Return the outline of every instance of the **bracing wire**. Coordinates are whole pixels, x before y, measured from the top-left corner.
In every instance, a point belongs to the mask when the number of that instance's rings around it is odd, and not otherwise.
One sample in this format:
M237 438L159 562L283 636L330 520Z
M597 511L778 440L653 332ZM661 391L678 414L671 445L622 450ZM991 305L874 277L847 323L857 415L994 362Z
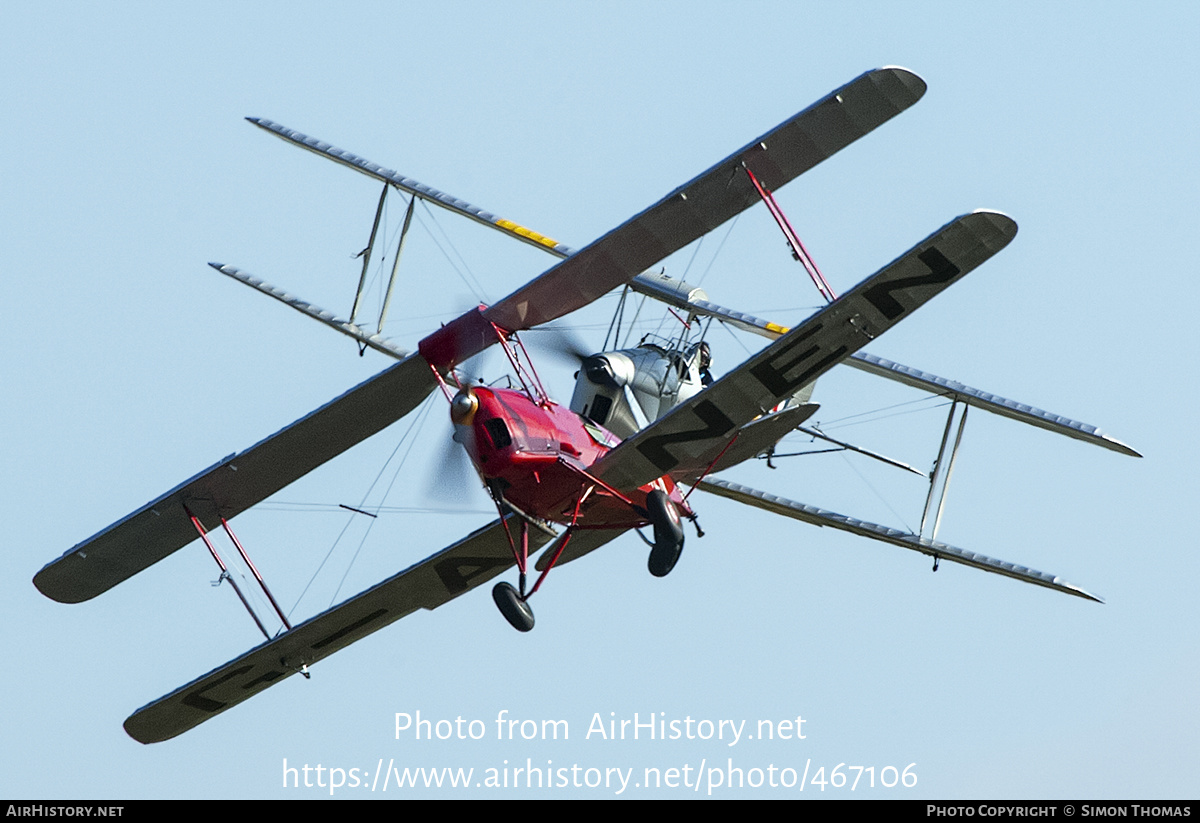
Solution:
M426 231L460 278L479 302L488 302L486 291L478 279L471 270L469 265L455 246L453 242L437 220L432 211L423 199L419 198L422 207L432 223L442 235L446 243L458 258L461 263L461 269L424 220L418 219L418 221Z
M951 403L941 395L934 395L903 402L847 416L822 423L822 429L842 428L876 422L881 420L943 408ZM908 406L913 406L918 404L932 404L925 407L908 409L890 414L881 413Z
M692 254L680 278L682 280L686 280L687 276L693 265L704 243L706 235L702 235L696 243Z
M742 213L735 215L723 237L704 271L696 283L697 288L701 285L708 275L721 252L726 242L729 238Z
M376 520L372 518L352 556L330 600L330 606L332 607L375 524ZM415 436L409 441L408 448L397 465L390 481L382 496L381 500L386 500L392 489L408 457L419 438ZM410 429L418 431L433 404L427 399ZM383 467L372 484L372 489L382 475L387 463ZM364 496L363 504L370 492L370 488Z
M843 450L842 455L843 460L867 487L888 509L904 526L911 533L916 533L908 523L906 519L888 502L870 481L854 466L853 462L848 459L848 455Z
M360 508L365 506L367 498L403 445L414 432L432 405L432 396L424 401L421 409L401 437L363 496L360 502ZM351 513L345 524L288 612L290 618L313 584L357 516Z

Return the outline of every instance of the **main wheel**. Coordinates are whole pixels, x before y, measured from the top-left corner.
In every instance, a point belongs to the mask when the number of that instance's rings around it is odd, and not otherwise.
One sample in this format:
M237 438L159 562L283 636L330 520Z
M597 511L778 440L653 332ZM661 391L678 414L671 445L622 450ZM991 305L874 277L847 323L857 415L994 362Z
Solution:
M657 577L664 577L674 568L682 552L684 537L682 525L677 512L666 493L656 489L648 493L646 506L654 531L654 545L651 550L648 561L648 567L651 574Z
M519 631L528 633L534 626L534 616L531 608L526 601L522 600L517 590L510 584L506 582L500 582L493 589L493 598L499 610L512 626Z

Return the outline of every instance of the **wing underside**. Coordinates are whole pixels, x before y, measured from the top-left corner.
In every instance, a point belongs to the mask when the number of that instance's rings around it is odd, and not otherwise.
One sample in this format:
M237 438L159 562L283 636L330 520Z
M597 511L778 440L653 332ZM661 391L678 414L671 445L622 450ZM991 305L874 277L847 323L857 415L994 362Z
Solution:
M865 372L928 392L952 398L989 412L1075 439L1134 457L1141 457L1140 453L1124 443L1104 433L1097 427L993 394L864 352L859 352L845 362L849 365Z
M923 391L961 401L973 407L1029 425L1131 456L1142 457L1139 452L1093 425L1016 401L859 350L845 360L844 364L855 369ZM662 300L693 315L713 318L732 327L774 340L787 333L788 328L767 320L721 306L710 301L689 299L656 284L653 289L643 287L642 292ZM650 282L650 278L642 276L637 279Z
M864 73L737 152L587 248L576 264L593 278L616 260L629 272L626 280L756 202L757 195L740 170L744 162L772 191L863 136L920 100L926 89L923 79L900 67L886 67ZM364 158L267 119L251 117L246 120L284 140L435 205L562 258L575 257L579 252L542 234ZM538 291L538 307L529 306L529 284L489 317L508 330L520 330L528 311L544 314L555 310L547 304L552 291ZM598 281L581 288L565 271L550 278L556 286L566 285L587 303L621 283L604 286ZM545 322L546 318L528 320L529 325Z
M1136 450L1092 425L985 391L865 352L860 350L844 361L845 365L870 374L924 391L963 402L973 407L1042 429L1134 457L1142 457ZM696 316L712 318L733 327L774 341L790 330L776 323L722 306L705 299L695 299L676 286L679 282L666 277L642 274L630 284L635 290Z
M161 742L178 735L372 633L420 609L434 609L491 580L516 564L503 526L498 519L442 551L301 624L133 713L125 722L126 732L141 743ZM619 536L621 529L578 532L571 544L578 542L577 552L586 553ZM529 529L530 551L537 551L552 539L550 534L539 529ZM516 515L512 515L508 526L516 530Z
M478 530L456 544L299 625L135 712L125 723L126 731L142 743L158 742L174 737L325 657L420 608L433 609L496 576L515 563L502 524L498 520ZM530 530L530 541L539 548L550 537L537 530Z
M484 312L487 319L508 330L521 330L550 321L599 298L756 203L761 199L745 171L750 170L769 190L775 190L879 126L916 102L926 90L922 79L902 68L886 68L867 72L756 139L579 252L567 258Z
M95 597L195 540L198 536L187 513L192 512L208 530L263 500L300 477L404 416L429 395L436 383L426 361L414 354L245 451L231 455L66 552L43 568L34 578L35 585L47 596L61 602L80 602Z

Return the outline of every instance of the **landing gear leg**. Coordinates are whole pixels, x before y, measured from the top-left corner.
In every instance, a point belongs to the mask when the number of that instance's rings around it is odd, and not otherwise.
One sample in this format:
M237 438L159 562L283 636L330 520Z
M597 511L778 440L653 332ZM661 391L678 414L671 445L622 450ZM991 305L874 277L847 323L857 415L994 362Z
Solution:
M515 560L519 570L520 591L507 582L498 583L493 589L493 599L501 613L516 630L528 633L534 626L534 616L531 608L526 601L526 571L528 559L528 542L529 526L526 521L521 520L520 549L516 545L508 531L507 514L501 504L502 497L497 495L496 500L510 545L513 550Z
M656 577L664 577L674 568L682 552L684 541L684 534L678 512L664 491L656 489L648 493L646 506L654 531L654 544L649 555L648 566L650 573Z
M546 576L562 554L574 533L582 505L596 487L590 486L582 493L576 503L571 523L566 530L552 545L553 554L549 563L537 579L532 589L526 594L529 523L522 519L521 547L518 551L509 534L509 539L519 571L519 591L507 582L498 583L493 589L493 599L501 613L516 630L528 633L534 626L534 615L527 601L540 587Z

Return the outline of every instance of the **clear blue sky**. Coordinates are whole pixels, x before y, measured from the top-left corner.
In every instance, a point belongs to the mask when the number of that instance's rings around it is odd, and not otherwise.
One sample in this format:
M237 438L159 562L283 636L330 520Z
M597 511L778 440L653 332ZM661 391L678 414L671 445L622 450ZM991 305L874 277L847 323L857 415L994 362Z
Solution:
M7 145L0 162L5 321L0 324L0 505L7 528L0 569L0 614L7 631L0 795L43 798L322 797L328 790L282 789L283 764L373 770L377 764L484 769L518 766L641 769L875 767L915 765L915 789L827 789L830 797L1194 797L1200 755L1195 537L1195 340L1186 306L1199 297L1190 245L1197 204L1197 8L1192 4L713 3L445 4L430 12L399 4L207 4L203 11L156 4L9 3L0 37L0 92ZM870 348L874 353L1099 426L1145 453L1139 461L982 414L971 415L940 539L1057 574L1108 598L1103 606L947 564L934 576L925 557L708 499L697 500L707 537L690 537L680 566L664 581L645 573L645 548L632 536L553 574L535 600L539 626L527 637L511 631L482 589L442 610L410 617L171 742L144 747L121 729L128 713L258 643L256 631L198 543L94 601L67 607L40 596L29 580L48 560L223 456L246 447L387 365L387 361L208 269L207 260L230 262L336 312L347 313L378 190L373 182L272 139L240 118L262 115L349 149L579 248L746 142L865 70L894 63L918 72L930 87L918 105L782 191L779 199L835 288L843 291L956 215L985 206L1013 215L1021 230L1010 247ZM407 347L474 298L500 298L553 261L468 223L421 213L388 332ZM817 301L761 206L743 216L714 260L714 236L687 271L716 301L793 324ZM292 616L298 620L327 607L359 544L339 600L437 550L488 518L485 498L468 489L455 514L388 513L364 539L356 521ZM920 481L858 460L826 455L739 473L742 482L879 523L915 526L924 496ZM315 507L273 505L240 516L234 525L285 607L294 605L347 519ZM593 715L759 721L804 717L804 741L604 741L584 738ZM284 503L358 504L416 415L279 495ZM399 473L391 462L369 502L423 509L446 427L444 403L434 398ZM944 409L837 430L905 461L927 465L936 450ZM822 422L920 397L851 372L818 385ZM420 711L423 717L485 721L486 741L395 740L393 714ZM494 719L504 709L513 719L567 719L570 741L496 741ZM482 286L474 295L429 237L442 230ZM571 321L599 347L611 301ZM759 343L714 337L722 369ZM571 375L546 366L553 394L568 400ZM531 792L535 795L611 797L606 787ZM766 786L717 796L795 796ZM676 275L687 269L691 248L665 264ZM347 788L336 796L393 797ZM511 787L476 796L518 797Z

